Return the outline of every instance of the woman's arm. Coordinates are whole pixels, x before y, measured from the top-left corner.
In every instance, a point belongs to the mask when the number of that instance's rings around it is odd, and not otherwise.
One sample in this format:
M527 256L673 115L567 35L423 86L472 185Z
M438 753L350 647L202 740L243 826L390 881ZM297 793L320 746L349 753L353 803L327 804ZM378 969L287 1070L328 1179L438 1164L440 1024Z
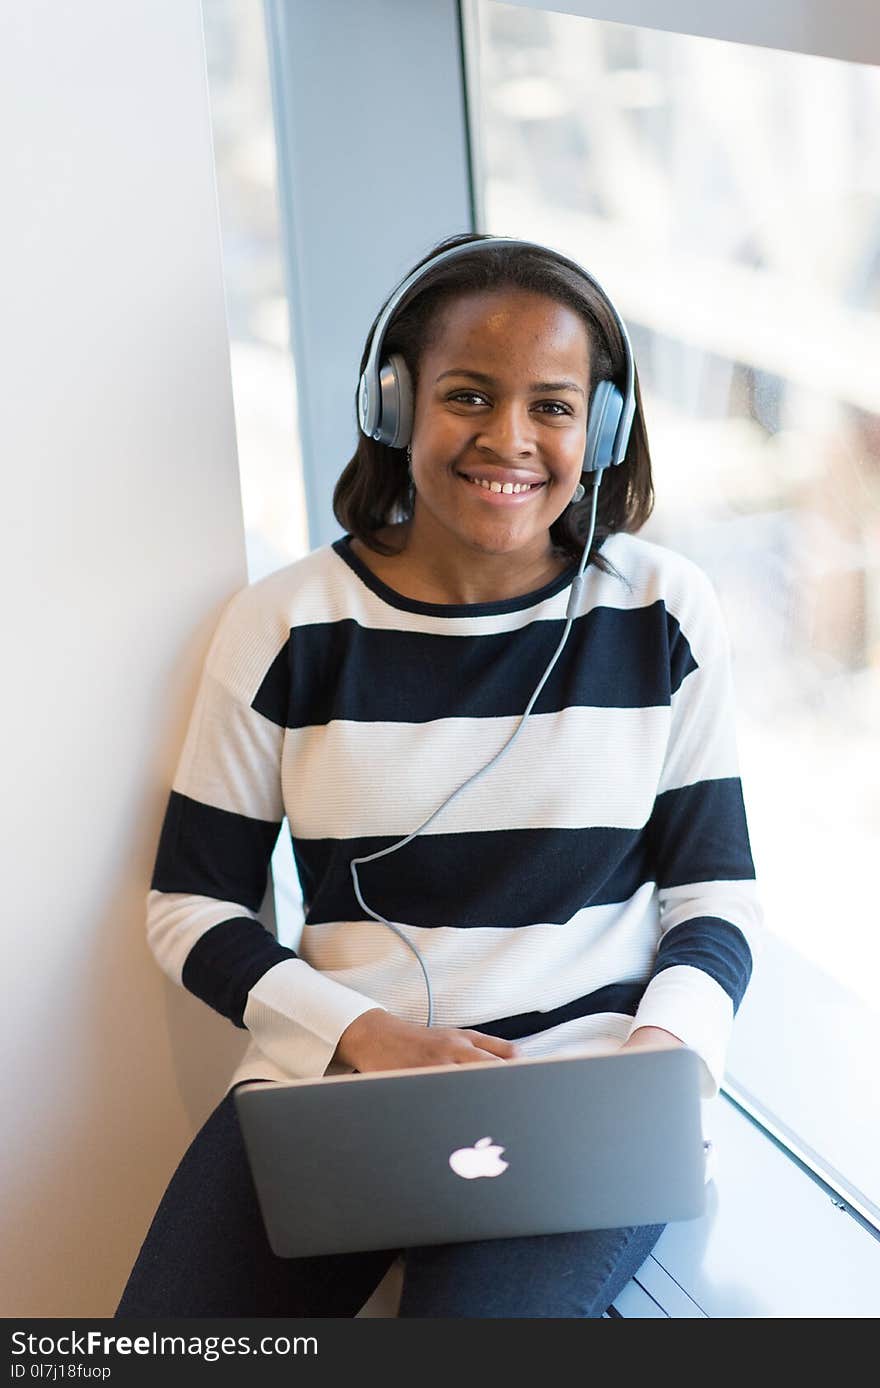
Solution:
M671 1037L695 1050L703 1062L702 1094L713 1098L720 1088L734 1017L750 980L754 959L759 949L761 917L738 764L731 655L726 626L717 596L706 574L688 560L682 570L687 581L678 598L678 650L672 653L683 675L671 699L669 739L652 812L646 828L649 861L658 892L660 938L652 973L635 1015L628 1040L638 1047Z
M285 814L281 786L281 762L289 699L287 652L289 626L270 585L252 585L238 592L225 607L210 646L167 803L147 903L147 939L158 965L173 980L254 1037L261 1050L294 1078L324 1073L342 1033L364 1011L377 1008L376 1001L321 974L265 928L258 915L266 889L270 860Z

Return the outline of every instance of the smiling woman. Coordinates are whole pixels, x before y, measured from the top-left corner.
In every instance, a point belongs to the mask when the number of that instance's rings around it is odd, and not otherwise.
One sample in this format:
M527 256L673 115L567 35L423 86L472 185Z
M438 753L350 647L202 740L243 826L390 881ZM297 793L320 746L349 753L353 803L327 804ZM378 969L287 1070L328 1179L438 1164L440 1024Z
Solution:
M423 271L417 286L404 296L385 327L383 349L389 358L403 360L412 382L414 401L410 468L406 444L396 448L361 432L356 452L340 477L333 496L334 515L352 536L351 550L379 577L415 598L450 602L520 596L582 556L588 523L589 499L573 502L584 456L589 407L600 381L626 379L626 353L615 313L600 290L569 261L540 246L486 245L495 239L467 233L441 241L414 269ZM609 572L609 562L600 552L607 534L638 530L650 515L653 499L650 459L637 374L634 370L635 412L622 466L610 470L602 485L590 561ZM526 504L490 484L538 483ZM465 476L490 483L472 495L460 496ZM437 262L444 250L474 245L474 254ZM363 373L383 309L373 322L361 362Z
M549 531L571 501L581 476L586 442L587 395L590 374L588 333L582 317L564 304L529 291L502 289L461 297L443 306L434 338L420 358L411 453L415 500L412 519L403 538L402 559L436 584L439 602L479 602L517 596L563 572L568 559L555 555ZM568 383L554 389L539 382L561 380ZM466 383L477 381L482 389L463 389Z
M410 596L443 603L481 602L520 596L565 571L571 559L555 550L549 530L570 503L580 480L586 441L587 397L590 375L588 334L582 317L564 304L529 291L500 289L461 297L440 309L436 336L419 361L412 446L408 450L414 493L412 517L382 535L399 552L377 564L359 539L351 547L374 573Z
M370 331L356 399L362 437L335 490L336 515L350 533L234 595L216 630L162 830L150 895L148 932L157 960L176 981L252 1035L225 1098L195 1140L162 1204L117 1314L181 1314L176 1296L195 1314L353 1314L400 1250L278 1260L263 1233L231 1103L237 1083L457 1065L685 1044L696 1053L703 1098L717 1095L735 1012L749 982L759 910L737 763L728 643L716 594L693 561L634 536L652 502L650 461L627 331L588 273L541 246L469 236L441 244L394 294ZM400 1316L601 1316L659 1239L662 1223L424 1245L414 1237L406 1252ZM269 858L285 815L304 894L305 921L297 951L280 944L257 919Z

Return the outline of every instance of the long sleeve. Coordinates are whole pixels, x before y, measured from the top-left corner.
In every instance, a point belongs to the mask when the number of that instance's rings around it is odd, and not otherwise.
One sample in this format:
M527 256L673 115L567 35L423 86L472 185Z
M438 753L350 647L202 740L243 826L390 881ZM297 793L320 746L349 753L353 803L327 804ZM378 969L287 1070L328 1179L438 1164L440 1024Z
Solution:
M671 698L670 736L648 829L649 853L658 890L660 938L652 974L628 1033L650 1025L668 1030L697 1052L703 1062L702 1097L714 1098L721 1085L734 1018L750 980L754 961L760 951L761 909L758 898L737 756L734 689L729 638L717 595L707 576L693 565L670 655L680 681Z
M155 958L167 976L252 1035L263 1053L294 1078L324 1073L343 1031L361 1013L380 1004L324 975L275 939L257 916L265 892L271 855L283 821L282 762L289 685L287 628L268 600L266 581L237 592L224 609L210 646L166 808L147 903L147 940Z

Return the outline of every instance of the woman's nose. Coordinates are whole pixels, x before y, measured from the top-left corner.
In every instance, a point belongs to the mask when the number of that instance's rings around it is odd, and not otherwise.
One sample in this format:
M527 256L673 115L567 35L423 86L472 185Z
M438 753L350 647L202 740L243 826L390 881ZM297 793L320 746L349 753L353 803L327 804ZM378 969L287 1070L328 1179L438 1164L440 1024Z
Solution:
M496 405L491 412L491 416L483 420L481 429L475 444L502 457L519 457L532 454L535 449L535 437L534 422L526 404L511 402L507 404Z

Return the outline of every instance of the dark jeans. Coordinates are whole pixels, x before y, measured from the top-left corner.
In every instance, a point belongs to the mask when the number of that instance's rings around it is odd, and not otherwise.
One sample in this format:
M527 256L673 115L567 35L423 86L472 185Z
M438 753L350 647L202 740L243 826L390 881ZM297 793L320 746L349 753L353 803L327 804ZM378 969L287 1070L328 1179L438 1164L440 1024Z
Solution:
M158 1207L116 1310L115 1317L355 1317L400 1252L406 1265L399 1316L472 1318L601 1317L651 1251L666 1226L656 1225L284 1259L273 1253L267 1242L230 1090L213 1111L186 1151Z

